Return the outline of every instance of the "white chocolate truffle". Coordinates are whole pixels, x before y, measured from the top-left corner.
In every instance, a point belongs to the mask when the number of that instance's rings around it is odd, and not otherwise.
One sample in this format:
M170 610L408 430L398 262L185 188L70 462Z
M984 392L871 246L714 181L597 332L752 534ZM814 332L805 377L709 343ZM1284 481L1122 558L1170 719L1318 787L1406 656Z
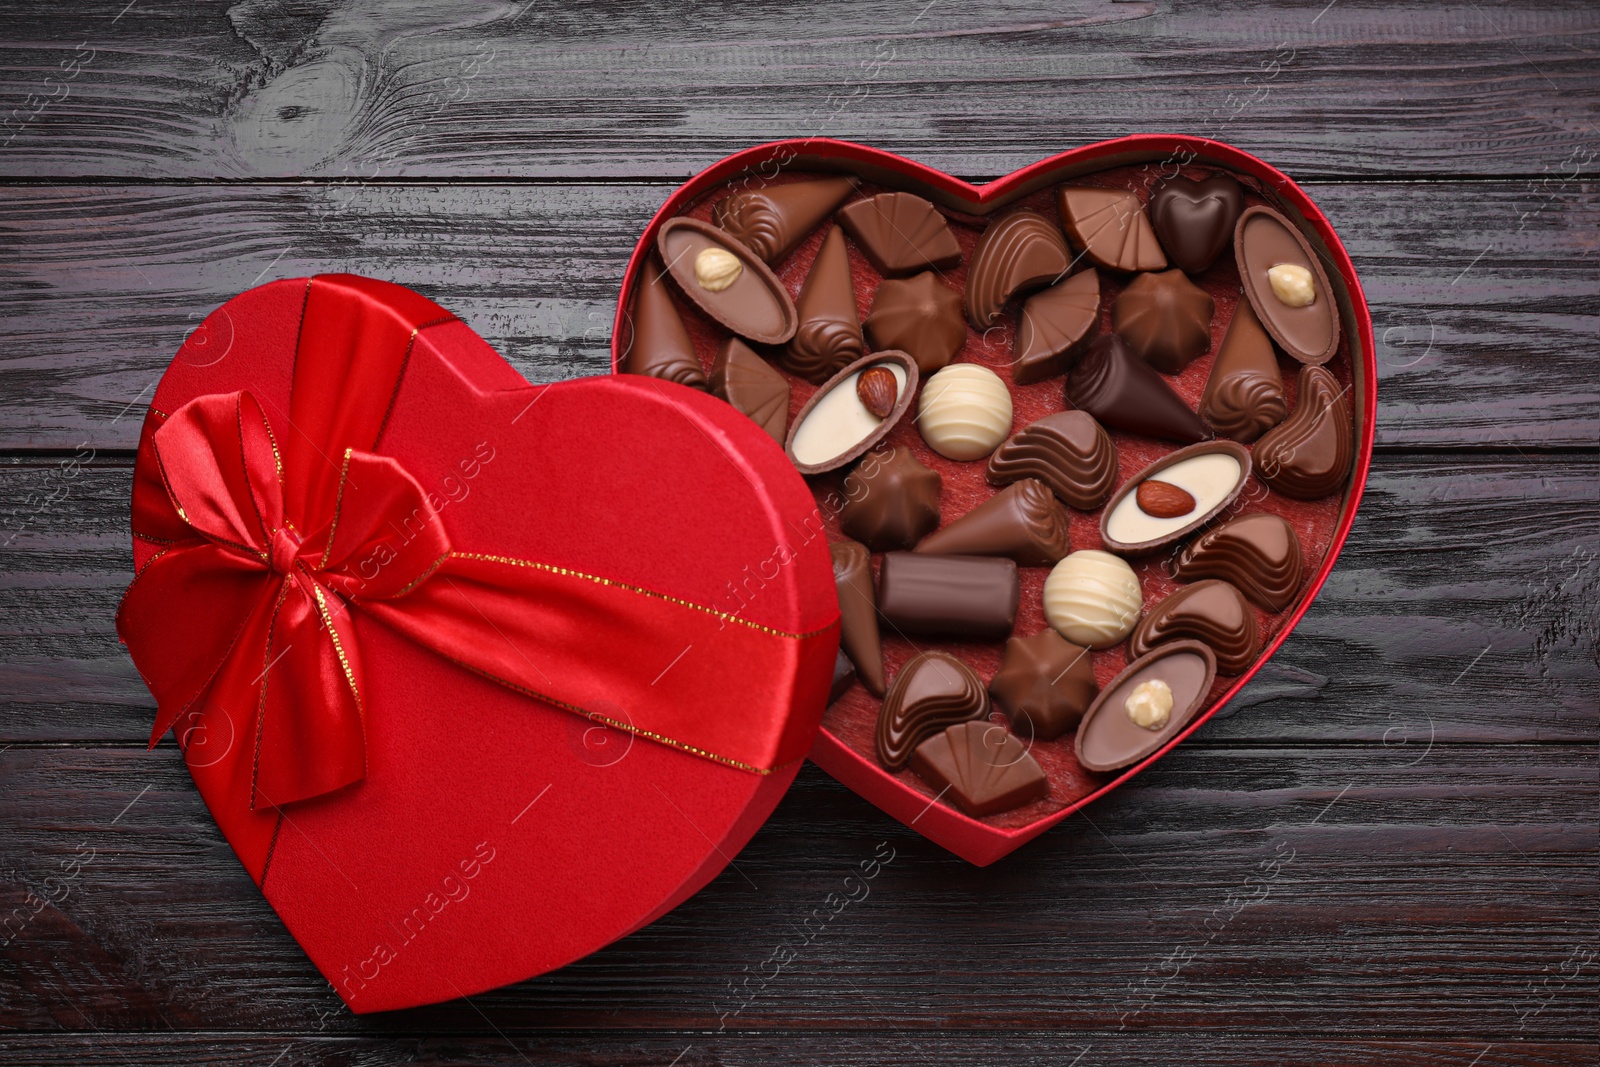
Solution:
M979 459L991 453L1010 433L1013 415L1011 395L1002 380L991 370L974 364L951 364L932 375L923 386L918 409L918 427L927 444L944 457L960 461Z
M1056 565L1046 579L1043 591L1043 603L1047 622L1062 636L1073 643L1095 649L1106 648L1126 638L1138 622L1142 606L1142 594L1138 579L1131 567L1121 558L1100 550L1079 550L1071 553Z
M1162 730L1169 721L1174 699L1172 688L1162 679L1151 679L1136 686L1125 702L1125 709L1130 720L1138 726L1154 731Z

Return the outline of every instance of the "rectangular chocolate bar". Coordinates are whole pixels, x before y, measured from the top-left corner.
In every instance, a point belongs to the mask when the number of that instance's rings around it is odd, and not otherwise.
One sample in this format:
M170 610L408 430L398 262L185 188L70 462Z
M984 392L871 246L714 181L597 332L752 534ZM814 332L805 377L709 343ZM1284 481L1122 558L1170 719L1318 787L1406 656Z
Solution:
M1019 602L1018 568L1012 560L992 557L927 555L904 552L885 553L879 579L878 608L885 621L886 633L898 631L906 635L944 636L1000 640L1011 634Z

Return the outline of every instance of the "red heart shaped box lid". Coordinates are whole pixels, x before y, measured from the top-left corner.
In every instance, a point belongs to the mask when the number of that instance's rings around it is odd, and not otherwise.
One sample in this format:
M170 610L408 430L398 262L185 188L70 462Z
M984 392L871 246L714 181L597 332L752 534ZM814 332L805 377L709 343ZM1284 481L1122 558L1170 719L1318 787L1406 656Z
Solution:
M798 758L768 774L751 773L594 722L485 680L356 613L355 626L365 670L367 774L354 786L286 808L264 836L259 813L241 811L221 770L239 739L232 712L179 734L190 769L221 828L272 906L339 995L357 1012L403 1008L471 994L561 967L654 920L711 880L765 820L798 771ZM716 608L742 574L788 544L789 557L738 616L785 634L835 633L839 610L814 499L773 440L722 402L671 383L605 377L532 387L469 327L446 317L415 333L381 448L437 498L451 542L566 567ZM299 327L311 280L274 281L227 301L188 338L157 388L141 442L136 479L157 478L148 441L165 416L200 394L250 390L272 421L286 418ZM823 636L783 665L790 703L748 712L775 718L804 753L823 709L837 638ZM347 276L323 276L317 283L348 288L370 314L423 318L431 302L398 286ZM135 537L135 564L143 566L163 546ZM596 648L594 655L627 658L628 648ZM626 722L625 708L590 709ZM666 672L666 657L641 667Z

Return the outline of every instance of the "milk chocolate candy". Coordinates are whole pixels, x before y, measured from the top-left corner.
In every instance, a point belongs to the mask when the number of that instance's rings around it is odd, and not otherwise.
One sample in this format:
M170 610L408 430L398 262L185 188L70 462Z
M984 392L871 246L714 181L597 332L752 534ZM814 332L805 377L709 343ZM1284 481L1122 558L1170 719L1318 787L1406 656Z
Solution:
M844 480L845 501L839 516L841 529L848 536L879 552L911 547L935 528L939 522L941 481L940 475L925 466L907 448L895 446L886 450L869 452Z
M1210 373L1199 406L1199 414L1217 433L1241 443L1249 443L1283 420L1287 412L1283 383L1271 342L1247 300L1241 300L1229 325Z
M1164 270L1168 263L1137 195L1131 191L1081 186L1062 186L1057 191L1057 204L1063 227L1077 249L1082 250L1095 265L1123 272Z
M899 634L995 640L1008 636L1014 624L1019 601L1018 566L1010 559L969 556L942 556L891 551L884 555L879 574L878 605L886 626Z
M986 719L989 709L988 696L979 678L966 663L947 653L929 650L913 656L899 672L880 708L875 737L875 750L880 763L893 772L902 770L909 761L915 748L929 737L956 723Z
M1103 689L1079 724L1074 746L1080 765L1092 771L1110 771L1133 764L1154 753L1184 729L1196 712L1204 705L1218 668L1212 648L1199 641L1184 640L1160 645L1145 656L1133 661ZM1136 712L1141 687L1158 683L1167 690L1171 703L1154 728L1140 724L1130 712ZM1130 710L1130 699L1136 706Z
M1022 566L1052 566L1070 551L1068 535L1069 518L1067 512L1043 483L1033 479L1022 479L1012 484L975 508L922 540L914 551L927 554L1003 556Z
M1066 396L1075 406L1089 413L1105 426L1183 443L1205 440L1209 433L1196 415L1149 364L1136 356L1118 336L1111 334L1100 337L1068 375Z
M995 815L1041 799L1050 794L1047 777L1024 743L1009 734L1004 727L991 723L973 721L955 725L919 744L911 757L911 769L941 796L972 817Z
M825 381L845 366L861 358L864 346L843 232L834 226L825 239L802 287L796 305L800 325L779 359L785 369L813 383Z
M905 351L914 357L923 376L929 375L947 365L966 342L967 328L963 318L961 296L942 282L930 271L906 279L885 280L878 288L865 324L866 334L875 348Z
M1192 275L1205 272L1230 245L1237 220L1243 208L1243 191L1238 181L1224 173L1199 182L1180 177L1167 178L1155 190L1150 199L1149 215L1155 232L1167 255L1176 266Z
M907 192L888 192L854 202L839 210L837 220L879 272L886 276L904 275L931 268L948 268L960 263L960 247L944 216L926 199Z
M1299 590L1303 564L1303 554L1296 532L1282 517L1273 514L1256 512L1242 515L1204 533L1184 549L1174 565L1174 576L1184 582L1213 577L1226 580L1267 611L1282 611L1289 607Z
M699 308L730 331L757 343L778 344L790 340L798 326L798 315L786 289L768 267L749 249L729 234L699 219L679 217L667 220L657 233L657 249L679 289Z
M1227 508L1238 497L1252 470L1251 451L1229 440L1212 440L1176 450L1152 462L1125 483L1101 514L1100 534L1107 549L1127 557L1150 554L1195 532Z
M790 386L787 380L738 338L730 337L722 346L713 364L710 380L711 392L742 412L781 444L786 438L790 397Z
M705 390L707 382L701 363L674 304L661 271L652 257L647 257L641 268L638 293L635 299L631 338L623 359L623 369L628 373L647 375Z
M841 648L854 664L864 686L875 696L883 696L886 684L869 552L865 546L856 541L844 541L830 545L841 615Z
M1049 628L1029 637L1009 638L1001 665L987 687L994 704L1008 716L1013 731L1023 739L1052 740L1074 729L1098 691L1090 651L1066 640Z
M1215 652L1218 672L1229 675L1241 675L1255 659L1260 647L1256 616L1243 595L1235 586L1223 580L1207 580L1180 588L1151 609L1140 621L1129 638L1128 657L1130 661L1143 656L1162 643L1186 639L1199 640Z
M981 332L997 322L1006 302L1019 293L1054 282L1066 274L1071 257L1058 228L1036 211L1024 209L1013 212L994 221L981 234L974 248L966 277L965 304L968 321Z
M854 191L858 180L850 176L795 182L739 192L724 199L713 207L713 221L746 245L768 264L778 264Z
M1163 374L1178 374L1194 358L1209 349L1213 301L1210 295L1196 286L1178 269L1163 272L1138 274L1119 296L1113 304L1112 327L1138 356Z
M1094 418L1085 411L1066 411L1049 414L1024 428L999 447L990 458L985 476L991 485L1003 485L1026 477L1040 480L1066 505L1082 510L1094 510L1108 498L1115 486L1118 472L1117 449L1109 436Z
M842 468L876 446L906 414L918 384L918 373L914 362L907 353L888 351L871 354L849 365L822 385L803 406L790 428L785 450L800 473L810 475ZM876 384L879 388L866 390L875 402L870 408L863 396L863 382ZM887 394L891 382L894 396ZM887 406L887 415L878 414Z
M1032 384L1064 373L1098 333L1100 321L1099 300L1099 274L1091 267L1028 297L1022 306L1014 346L1012 377L1016 385Z
M1276 210L1260 205L1245 209L1236 225L1234 240L1237 267L1245 293L1268 333L1288 355L1302 363L1318 365L1328 362L1337 350L1339 338L1339 315L1334 293L1322 264L1306 237Z
M835 703L845 694L856 679L856 672L850 659L840 650L836 655L836 661L828 701L829 706Z
M1334 376L1321 366L1306 366L1301 368L1295 410L1286 420L1266 433L1255 445L1256 465L1263 481L1274 490L1296 499L1313 500L1341 490L1348 480L1354 456L1353 431L1349 406Z

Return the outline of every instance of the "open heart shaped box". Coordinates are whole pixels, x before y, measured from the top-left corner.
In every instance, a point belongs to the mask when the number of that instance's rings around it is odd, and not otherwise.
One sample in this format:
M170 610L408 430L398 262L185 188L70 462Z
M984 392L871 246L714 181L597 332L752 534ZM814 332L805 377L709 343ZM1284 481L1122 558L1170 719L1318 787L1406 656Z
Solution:
M1351 528L1368 471L1375 428L1377 376L1371 318L1354 266L1330 223L1301 188L1286 175L1256 157L1221 142L1179 134L1133 135L1066 151L979 187L894 154L848 142L818 138L773 142L730 155L689 180L668 198L641 235L622 282L613 337L613 369L619 368L632 333L628 316L642 265L655 247L657 232L665 220L687 213L704 215L724 184L741 178L759 185L799 172L852 173L875 189L913 191L959 217L985 216L1060 183L1119 168L1140 168L1145 183L1166 176L1202 177L1221 169L1242 178L1254 202L1268 202L1299 226L1321 258L1336 292L1342 331L1341 346L1353 402L1356 455L1349 483L1334 513L1318 519L1319 536L1328 546L1319 561L1313 559L1298 600L1284 615L1253 664L1241 677L1218 680L1206 705L1169 742L1139 762L1111 775L1090 775L1075 766L1065 786L1053 777L1050 809L1037 817L975 819L942 802L907 772L897 775L885 771L871 755L870 729L859 722L836 723L833 710L826 717L810 757L841 782L894 817L974 864L989 865L1136 775L1196 731L1240 690L1286 639L1326 579ZM822 226L790 258L805 261L819 243ZM794 296L804 270L784 269L778 273ZM698 345L702 343L703 324L688 322ZM858 253L852 252L858 280L866 270ZM1219 302L1212 352L1224 319ZM1074 547L1095 547L1082 543L1074 525ZM1125 454L1123 478L1130 473ZM1204 356L1194 366L1209 366Z

